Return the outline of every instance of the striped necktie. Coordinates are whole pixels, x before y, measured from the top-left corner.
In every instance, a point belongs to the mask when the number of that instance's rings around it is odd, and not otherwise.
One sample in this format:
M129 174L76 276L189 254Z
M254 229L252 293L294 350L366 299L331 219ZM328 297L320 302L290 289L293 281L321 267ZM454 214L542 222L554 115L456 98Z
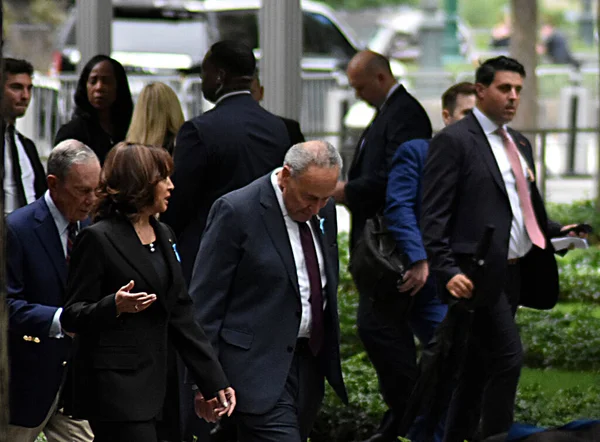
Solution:
M68 235L67 238L67 250L66 259L68 265L69 263L72 250L75 239L78 232L78 226L77 222L70 222L67 228Z

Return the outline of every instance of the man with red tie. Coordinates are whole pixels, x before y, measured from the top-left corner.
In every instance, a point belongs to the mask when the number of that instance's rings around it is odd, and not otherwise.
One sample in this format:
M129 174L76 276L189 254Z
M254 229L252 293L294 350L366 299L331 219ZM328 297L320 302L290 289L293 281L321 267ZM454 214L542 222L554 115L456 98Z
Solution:
M339 323L337 310L338 258L336 213L332 195L338 181L342 160L336 148L324 141L310 141L292 146L285 157L283 166L249 184L218 199L212 206L196 259L190 286L190 295L194 301L195 316L214 346L221 364L237 393L237 406L232 418L238 429L239 440L246 442L298 442L307 440L323 397L325 377L341 399L348 402L341 372L339 349Z
M531 145L524 135L505 126L515 117L525 76L524 67L516 60L502 56L485 61L476 71L476 106L472 113L460 121L445 128L432 140L424 171L422 221L423 237L431 268L444 292L445 300L471 300L474 311L464 366L451 402L446 424L445 441L479 440L508 430L512 424L516 391L523 359L523 350L514 317L518 305L547 309L553 307L558 298L558 273L550 239L568 228L548 220L542 199L536 186L535 165ZM493 225L495 230L483 272L479 274L476 284L467 276L479 241L487 225Z

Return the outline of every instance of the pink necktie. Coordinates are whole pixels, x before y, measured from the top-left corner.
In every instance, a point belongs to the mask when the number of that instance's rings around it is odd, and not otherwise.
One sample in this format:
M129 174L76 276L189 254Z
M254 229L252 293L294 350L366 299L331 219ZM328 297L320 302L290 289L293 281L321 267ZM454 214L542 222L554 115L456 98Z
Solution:
M526 230L533 244L542 249L545 249L546 241L544 236L538 224L532 205L527 183L520 160L518 149L503 127L499 127L496 132L502 139L507 155L510 164L515 177L517 190L524 219Z

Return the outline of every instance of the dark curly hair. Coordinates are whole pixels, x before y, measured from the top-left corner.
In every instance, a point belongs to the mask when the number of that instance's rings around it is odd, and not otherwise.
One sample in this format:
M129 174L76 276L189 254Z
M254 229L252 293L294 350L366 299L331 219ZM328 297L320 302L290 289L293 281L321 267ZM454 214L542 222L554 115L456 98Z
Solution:
M133 110L133 102L125 70L119 62L105 55L100 54L93 57L87 62L83 69L79 78L74 96L75 106L74 114L87 118L97 119L97 111L89 101L87 91L87 84L88 78L93 68L101 62L107 61L112 65L117 85L116 98L110 109L110 116L114 129L114 139L119 140L124 140L131 121Z
M155 188L158 183L170 176L173 169L173 161L167 150L161 147L122 142L114 146L108 154L103 165L98 192L98 201L94 215L96 221L117 216L124 216L134 220L143 209L153 205L155 200Z

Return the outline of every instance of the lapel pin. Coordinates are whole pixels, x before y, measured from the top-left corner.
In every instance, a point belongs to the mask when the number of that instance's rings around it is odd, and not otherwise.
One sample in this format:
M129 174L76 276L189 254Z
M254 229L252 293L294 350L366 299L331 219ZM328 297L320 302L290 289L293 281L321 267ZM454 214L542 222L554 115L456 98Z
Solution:
M317 219L319 222L319 227L321 231L322 234L325 235L325 227L324 229L325 222L325 218L323 218L318 215L317 214Z
M175 243L172 242L170 238L169 240L172 244L172 247L177 260L177 261L181 263L181 260Z
M527 168L527 175L528 181L532 182L531 183L535 182L535 176L532 170L528 167Z

